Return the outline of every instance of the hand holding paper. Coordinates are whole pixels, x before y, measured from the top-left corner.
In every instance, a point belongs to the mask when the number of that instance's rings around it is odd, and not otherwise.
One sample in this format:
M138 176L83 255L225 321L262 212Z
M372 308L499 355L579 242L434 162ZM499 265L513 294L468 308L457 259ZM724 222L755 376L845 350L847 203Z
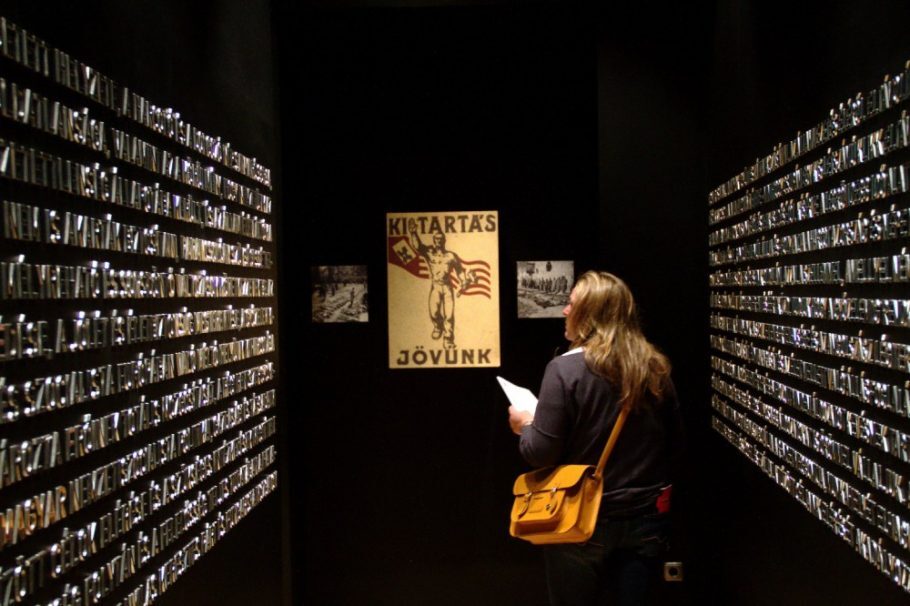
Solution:
M533 416L535 412L537 403L537 398L531 391L526 388L518 386L497 375L497 380L505 393L511 405L518 410L528 412Z

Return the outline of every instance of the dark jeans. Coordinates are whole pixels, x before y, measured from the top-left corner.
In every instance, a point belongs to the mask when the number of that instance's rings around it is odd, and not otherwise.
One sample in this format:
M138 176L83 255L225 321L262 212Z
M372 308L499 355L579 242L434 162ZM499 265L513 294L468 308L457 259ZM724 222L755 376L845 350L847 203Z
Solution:
M600 519L590 541L584 544L553 545L544 548L548 588L551 606L598 606L608 604L623 606L641 606L647 603L648 594L659 576L662 556L666 548L669 526L668 515L657 513L622 519Z

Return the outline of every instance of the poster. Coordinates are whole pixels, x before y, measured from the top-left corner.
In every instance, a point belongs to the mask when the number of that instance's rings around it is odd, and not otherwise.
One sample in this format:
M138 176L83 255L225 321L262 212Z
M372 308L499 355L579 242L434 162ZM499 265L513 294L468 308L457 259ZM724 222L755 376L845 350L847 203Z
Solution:
M563 318L562 312L568 303L570 293L574 285L574 262L570 260L546 260L542 261L518 261L516 274L517 282L517 318Z
M368 322L368 293L367 268L364 264L355 266L316 266L311 268L312 284L312 321L318 323Z
M387 240L389 322L389 368L443 368L496 367L500 366L498 211L466 211L461 212L409 213L389 213L386 218Z

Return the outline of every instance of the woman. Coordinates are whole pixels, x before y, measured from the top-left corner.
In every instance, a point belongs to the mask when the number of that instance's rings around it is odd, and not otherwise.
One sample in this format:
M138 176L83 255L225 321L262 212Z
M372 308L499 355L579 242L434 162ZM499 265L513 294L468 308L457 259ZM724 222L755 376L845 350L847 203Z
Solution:
M607 272L587 272L578 280L563 311L566 321L565 335L573 349L549 362L545 372L535 415L509 407L511 429L520 436L520 453L534 467L574 463L596 465L621 407L630 406L630 413L604 471L604 492L597 528L588 544L544 546L550 602L553 606L605 604L614 593L619 605L644 605L648 590L659 573L660 559L666 544L671 462L676 458L681 428L678 403L670 376L670 361L642 336L632 295L625 282Z

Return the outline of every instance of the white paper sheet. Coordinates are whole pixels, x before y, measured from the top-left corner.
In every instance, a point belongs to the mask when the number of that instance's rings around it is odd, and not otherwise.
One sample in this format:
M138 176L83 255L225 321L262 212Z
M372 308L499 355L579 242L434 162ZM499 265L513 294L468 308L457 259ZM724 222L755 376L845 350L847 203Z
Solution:
M529 389L518 386L497 375L497 380L505 393L511 405L517 409L530 412L532 415L536 412L537 398Z

